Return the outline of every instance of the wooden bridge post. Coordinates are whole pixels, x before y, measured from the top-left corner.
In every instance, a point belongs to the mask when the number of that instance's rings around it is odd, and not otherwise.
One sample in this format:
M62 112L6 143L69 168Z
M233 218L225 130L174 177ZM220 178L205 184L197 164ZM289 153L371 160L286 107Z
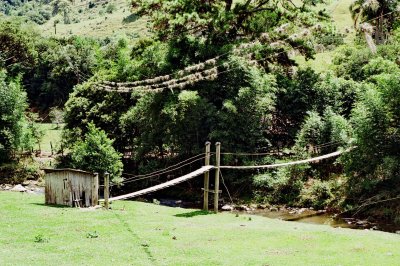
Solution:
M110 173L106 172L104 174L104 206L107 211L109 208L109 174Z
M208 211L208 207L209 191L209 171L206 171L204 175L204 193L203 206L203 210ZM206 166L210 165L210 148L211 144L208 140L205 144L206 148L205 165Z
M222 143L218 142L214 145L216 145L216 154L215 173L215 181L214 200L214 212L217 213L218 211L219 190L219 181L220 163L220 154L221 144Z

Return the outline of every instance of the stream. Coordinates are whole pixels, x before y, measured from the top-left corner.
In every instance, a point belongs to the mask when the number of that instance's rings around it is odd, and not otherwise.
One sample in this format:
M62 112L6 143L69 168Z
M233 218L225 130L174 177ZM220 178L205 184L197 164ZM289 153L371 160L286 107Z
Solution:
M243 215L256 215L274 219L278 219L286 221L299 222L303 223L328 225L332 227L365 230L376 230L400 234L400 225L396 225L383 222L376 223L365 220L361 220L351 217L336 217L336 215L322 210L315 210L307 208L280 208L274 207L262 209L254 208L252 209L247 206L234 206L230 211L224 211L227 212L237 213ZM186 202L181 200L167 199L160 199L153 203L171 207L196 208L201 208L200 202L195 203L193 202ZM210 206L210 210L212 210L212 206ZM223 211L223 206L220 211Z
M376 230L394 233L400 233L400 226L392 224L384 223L375 223L364 220L360 220L350 217L349 218L343 217L335 217L335 215L324 211L318 211L302 208L303 209L289 210L288 209L271 211L270 209L246 211L239 211L239 213L243 213L256 215L270 218L296 222L315 224L321 224L328 225L332 227L348 228L355 229L363 229Z

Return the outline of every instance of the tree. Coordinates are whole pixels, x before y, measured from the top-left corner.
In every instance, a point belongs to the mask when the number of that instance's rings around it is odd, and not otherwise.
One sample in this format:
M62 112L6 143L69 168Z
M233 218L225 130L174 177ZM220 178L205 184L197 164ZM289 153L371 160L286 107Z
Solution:
M361 21L368 21L371 25L375 27L375 43L380 44L384 42L385 38L384 34L392 31L396 19L396 15L395 11L398 10L399 2L390 0L355 0L350 6L350 10L354 23L354 27L357 28L357 24ZM361 25L361 29L367 36L373 33L372 32L365 23Z
M309 112L307 117L297 135L295 148L302 153L306 147L314 149L307 151L311 152L327 153L334 151L339 147L345 147L351 141L352 129L349 122L344 117L333 112L329 106L325 111L323 116L321 116L315 112Z
M53 12L52 10L53 16L54 16L60 13L62 13L64 22L64 24L70 24L71 22L70 15L69 17L71 10L71 2L66 0L56 0L52 2L53 8ZM57 23L53 24L56 25L56 24Z
M34 44L37 39L38 35L34 30L27 27L20 20L0 20L0 54L4 60L4 65L7 70L9 76L15 77L30 71L36 66L37 60L37 54L34 47Z
M399 76L395 74L382 74L375 77L375 81L376 85L370 85L368 89L357 103L352 113L351 122L354 129L354 145L358 147L344 156L343 160L347 174L349 175L349 184L348 188L352 196L359 195L365 196L378 195L386 190L390 193L398 193L398 187L400 166L399 162L400 154L400 136L399 132L400 114L398 107L400 102L399 91Z
M57 129L59 129L59 124L64 122L64 114L63 110L57 107L51 107L49 115L53 124L54 122L57 126Z
M123 165L121 160L122 156L120 153L116 152L112 145L114 141L109 139L104 131L97 128L93 123L88 123L88 131L85 135L83 140L77 141L73 147L71 152L72 162L74 167L89 171L98 172L100 175L106 172L110 173L111 180L114 182L119 182L122 173Z
M11 159L13 153L21 147L21 141L23 137L23 125L25 121L24 113L27 106L26 99L26 94L22 90L18 82L19 81L7 81L5 71L0 70L0 163Z
M26 117L25 121L23 125L23 133L24 133L22 138L21 149L30 151L34 149L36 144L40 152L41 150L41 141L44 135L44 130L38 126L37 122L39 117L36 113L26 113L25 117Z
M399 60L400 48L400 31L396 31L390 41L385 44L378 47L376 54L371 53L368 48L364 47L361 45L345 45L337 49L333 61L335 68L336 76L347 80L352 79L358 82L366 81L371 79L373 75L384 73L389 73L398 72L400 64Z
M92 74L98 63L97 52L98 47L96 41L80 37L71 37L73 38L60 40L50 39L44 39L36 42L35 44L38 55L38 64L31 75L27 76L25 81L29 99L30 99L32 104L40 108L45 111L52 106L60 106L66 102L73 87L89 78Z
M207 38L208 42L217 44L226 43L234 41L238 38L244 38L258 36L269 29L273 28L280 23L296 19L299 22L303 22L301 16L295 16L301 13L309 13L309 19L314 16L308 6L314 5L320 2L319 0L311 1L301 1L302 6L296 6L292 1L270 0L242 1L223 0L209 1L196 1L186 0L180 1L140 0L132 0L132 8L140 15L146 15L150 17L153 29L161 39L170 39L172 36L178 39L184 36L194 36Z
M61 22L57 19L55 19L53 23L54 30L54 34L57 35L57 24L58 24Z

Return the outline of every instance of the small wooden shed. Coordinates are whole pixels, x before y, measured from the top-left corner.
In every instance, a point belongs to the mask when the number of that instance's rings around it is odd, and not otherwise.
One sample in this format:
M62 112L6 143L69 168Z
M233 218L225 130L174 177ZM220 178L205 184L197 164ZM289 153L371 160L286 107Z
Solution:
M80 170L70 169L42 169L46 172L45 179L45 204L51 204L64 205L74 207L89 207L98 205L99 178L97 174Z

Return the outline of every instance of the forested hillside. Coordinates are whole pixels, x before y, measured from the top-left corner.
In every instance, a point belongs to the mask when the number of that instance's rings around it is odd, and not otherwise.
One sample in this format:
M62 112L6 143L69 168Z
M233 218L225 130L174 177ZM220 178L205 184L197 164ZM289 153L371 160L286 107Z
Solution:
M235 198L267 203L330 209L380 217L400 223L399 195L400 189L400 112L400 44L399 3L395 1L283 1L279 0L257 1L172 1L148 0L126 1L16 1L2 1L0 9L4 14L0 19L0 159L4 164L17 163L20 151L29 151L40 138L36 124L40 119L48 121L50 111L63 110L64 125L61 155L57 157L59 167L66 166L101 172L109 171L115 183L123 182L124 173L144 174L173 164L203 152L205 141L222 142L222 151L226 153L269 153L269 156L237 156L230 154L223 156L223 165L248 165L273 163L313 157L338 150L348 150L339 158L318 163L274 169L240 172L227 170L223 175ZM168 193L193 198L193 190L185 188L171 189ZM157 180L144 181L151 183L166 181L172 176L160 175ZM122 189L142 185L125 184Z

